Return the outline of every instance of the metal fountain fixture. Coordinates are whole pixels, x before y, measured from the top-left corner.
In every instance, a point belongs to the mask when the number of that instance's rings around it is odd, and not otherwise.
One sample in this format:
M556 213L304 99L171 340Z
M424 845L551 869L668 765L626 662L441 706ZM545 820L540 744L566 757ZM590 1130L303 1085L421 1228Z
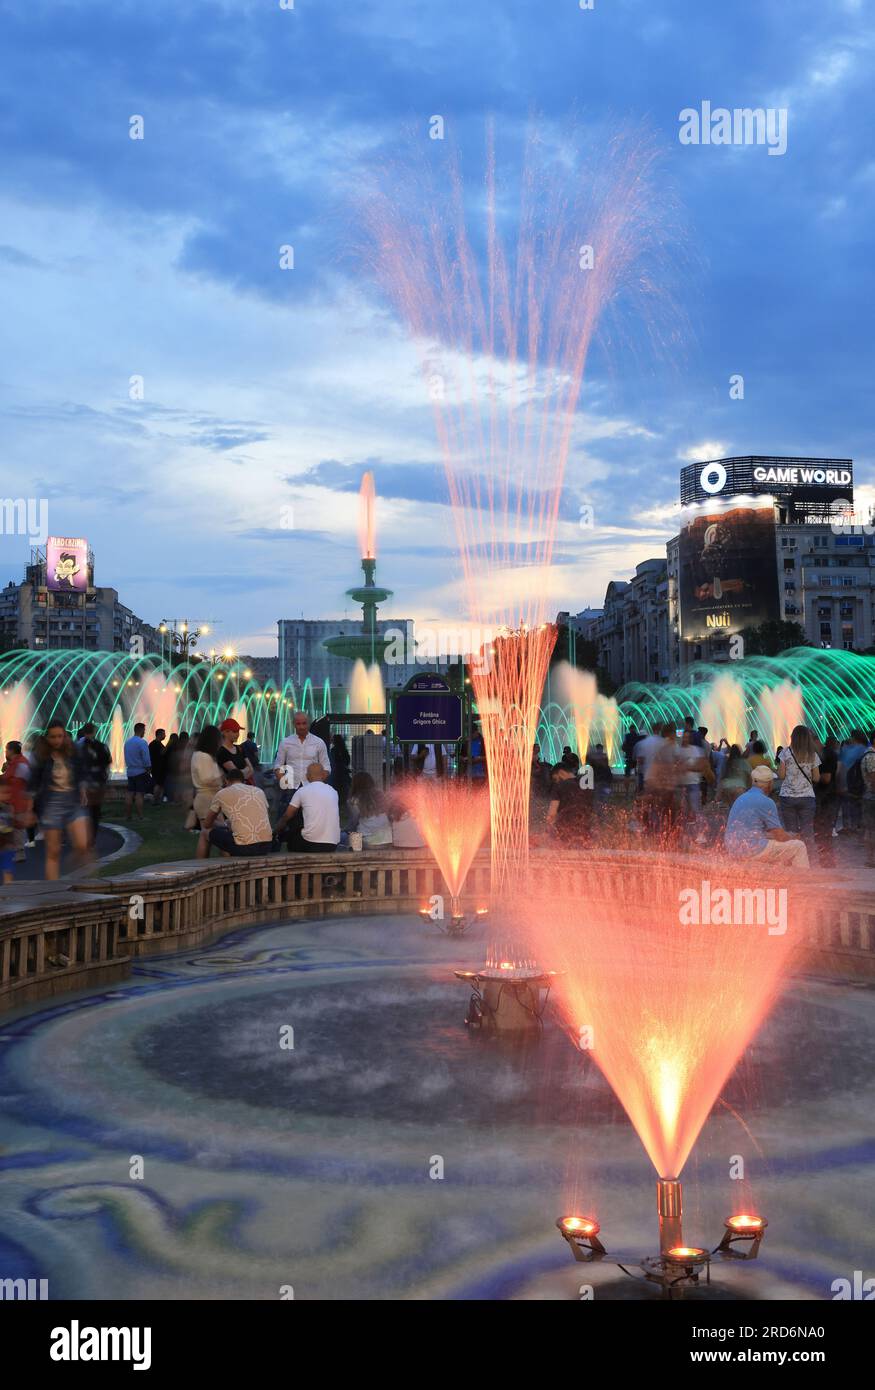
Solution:
M657 1182L657 1209L660 1237L660 1254L624 1263L616 1259L609 1261L632 1278L658 1285L665 1299L683 1299L685 1292L710 1285L712 1256L718 1255L725 1259L747 1260L756 1259L768 1222L764 1217L749 1212L726 1218L723 1238L713 1251L684 1243L682 1227L682 1185L677 1178L660 1178ZM591 1262L605 1259L608 1251L599 1239L600 1225L594 1217L575 1214L558 1217L556 1224L578 1262ZM636 1274L626 1267L626 1263L641 1271Z

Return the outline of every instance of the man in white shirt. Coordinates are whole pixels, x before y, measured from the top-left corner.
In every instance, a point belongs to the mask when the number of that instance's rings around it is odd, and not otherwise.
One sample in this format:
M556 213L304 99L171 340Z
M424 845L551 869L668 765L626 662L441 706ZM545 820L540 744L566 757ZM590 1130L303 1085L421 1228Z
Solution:
M634 748L634 755L639 769L639 788L643 788L647 780L651 762L656 752L663 748L664 740L661 725L657 725L655 729L648 735L639 739Z
M274 766L276 778L285 782L284 790L294 790L305 784L306 771L312 763L317 763L330 775L331 767L327 747L323 740L310 732L310 720L304 712L296 711L294 715L294 733L283 739L280 744ZM283 768L289 768L289 773L284 779Z
M327 783L327 774L320 762L310 764L306 771L306 782L297 789L276 827L277 839L286 838L288 849L293 852L331 852L337 849L340 839L339 800L336 790Z

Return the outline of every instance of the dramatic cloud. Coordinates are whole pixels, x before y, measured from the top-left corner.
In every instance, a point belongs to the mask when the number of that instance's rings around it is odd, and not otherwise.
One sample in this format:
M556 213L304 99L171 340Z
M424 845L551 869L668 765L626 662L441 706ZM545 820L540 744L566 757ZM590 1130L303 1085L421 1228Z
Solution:
M676 255L683 272L683 330L643 325L596 344L572 437L551 592L559 609L600 603L606 583L665 550L682 461L729 452L854 456L863 500L874 495L869 312L873 291L872 18L857 0L772 6L749 0L728 7L622 0L584 12L577 6L448 0L435 11L400 0L333 6L158 0L9 0L4 13L0 281L4 306L0 398L5 420L0 489L9 498L31 490L48 501L51 530L90 537L99 580L150 621L179 612L219 623L218 640L253 653L274 651L277 618L342 616L358 573L355 496L365 468L377 478L379 579L395 592L385 615L459 618L462 599L445 478L419 356L370 282L357 253L354 195L364 172L418 139L423 160L455 149L473 189L482 177L486 115L492 115L498 149L514 151L533 109L556 144L579 128L598 144L622 121L646 120L666 154L665 169L688 221ZM677 115L705 99L728 108L787 105L788 150L780 159L757 147L680 146ZM0 536L0 583L19 578L30 551L27 536ZM433 114L445 119L445 147L427 138ZM500 204L503 231L513 238L514 201ZM144 139L128 138L132 117L143 117ZM293 269L280 269L282 247L293 248ZM730 397L730 379L742 377L743 398ZM581 506L592 508L592 527L580 526Z

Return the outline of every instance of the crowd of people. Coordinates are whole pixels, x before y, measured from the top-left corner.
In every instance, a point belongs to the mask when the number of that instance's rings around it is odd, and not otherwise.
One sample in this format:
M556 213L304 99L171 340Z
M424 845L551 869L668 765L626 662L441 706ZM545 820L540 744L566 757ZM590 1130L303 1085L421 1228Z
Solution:
M293 852L422 847L425 843L414 815L413 785L417 779L462 774L485 788L490 776L481 732L451 752L436 745L419 745L405 762L397 758L388 791L367 771L354 771L344 736L336 732L328 744L311 729L308 715L298 711L270 766L262 765L258 744L232 716L193 735L157 729L147 743L145 725L139 722L124 744L126 819L144 819L146 802L175 804L185 811L185 829L198 836L194 854L259 855L284 846ZM799 868L834 865L837 836L863 834L868 866L875 867L875 749L872 736L858 729L840 744L834 737L820 742L804 724L794 728L788 746L771 753L755 728L744 745L708 740L708 730L687 718L682 729L666 723L645 734L631 728L623 743L626 777L636 785L628 827L662 846L723 850L735 859L756 858ZM31 843L44 841L46 878L58 878L66 839L78 867L93 856L112 761L93 724L83 725L74 740L62 722L55 719L26 754L15 740L7 743L0 785L0 871L7 884ZM537 744L532 753L532 796L544 814L532 817L536 837L563 847L579 847L603 838L604 819L599 813L617 781L604 746L594 742L583 760L568 746L557 764L543 763Z
M94 724L84 724L74 742L62 721L54 719L26 753L18 740L5 744L5 759L0 777L0 867L3 883L13 882L15 864L25 861L27 848L42 840L44 847L46 879L58 879L65 840L71 845L76 865L86 865L92 855L111 763L109 751L97 737Z
M213 848L226 855L259 855L285 846L292 852L325 852L344 846L373 849L384 846L419 847L425 844L413 819L409 796L409 779L397 777L388 796L367 771L352 772L350 754L342 734L333 735L330 746L311 730L309 717L300 710L294 714L293 731L281 741L271 766L262 766L259 747L251 735L240 741L243 729L233 717L201 731L189 756L178 751L184 737L180 733L173 777L173 794L189 805L186 828L198 832L196 857L207 858ZM125 747L128 782L128 815L143 814L138 803L146 791L139 781L148 755L153 789L164 784L163 730L147 746L142 728L137 728ZM409 778L422 774L422 766L414 765Z
M293 732L283 739L271 766L262 766L258 743L232 717L195 735L158 728L148 742L144 723L137 723L124 745L126 820L145 822L147 804L171 803L185 810L184 829L197 835L195 855L205 859L214 849L225 855L257 855L283 847L300 853L333 850L344 844L354 848L419 848L425 844L414 817L410 792L413 779L430 773L427 748L416 748L408 773L400 769L388 795L367 771L352 772L350 754L342 734L333 735L330 749L311 729L307 714L296 712ZM14 867L34 843L44 843L46 879L58 879L65 842L72 851L74 868L85 866L92 859L112 762L108 747L97 738L95 725L85 724L73 740L62 721L55 720L25 754L19 741L8 742L0 782L0 872L6 884L14 880Z
M857 729L843 742L829 736L823 743L803 724L793 729L788 746L775 748L774 759L755 728L744 745L708 741L708 730L687 717L682 731L667 723L644 736L631 729L623 744L627 774L637 777L642 828L665 842L712 845L722 833L724 849L735 858L755 857L796 867L831 867L835 862L835 841L841 833L863 835L867 866L875 868L875 735ZM702 811L710 796L722 814L706 818Z

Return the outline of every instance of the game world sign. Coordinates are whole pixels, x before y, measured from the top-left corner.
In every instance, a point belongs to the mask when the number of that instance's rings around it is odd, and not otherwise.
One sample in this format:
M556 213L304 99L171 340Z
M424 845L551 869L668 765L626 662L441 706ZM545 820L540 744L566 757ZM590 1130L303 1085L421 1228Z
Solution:
M827 459L766 456L745 456L719 459L687 465L681 472L681 505L706 503L713 498L724 499L770 495L789 505L791 511L809 505L827 515L834 504L853 505L853 461L849 459Z

